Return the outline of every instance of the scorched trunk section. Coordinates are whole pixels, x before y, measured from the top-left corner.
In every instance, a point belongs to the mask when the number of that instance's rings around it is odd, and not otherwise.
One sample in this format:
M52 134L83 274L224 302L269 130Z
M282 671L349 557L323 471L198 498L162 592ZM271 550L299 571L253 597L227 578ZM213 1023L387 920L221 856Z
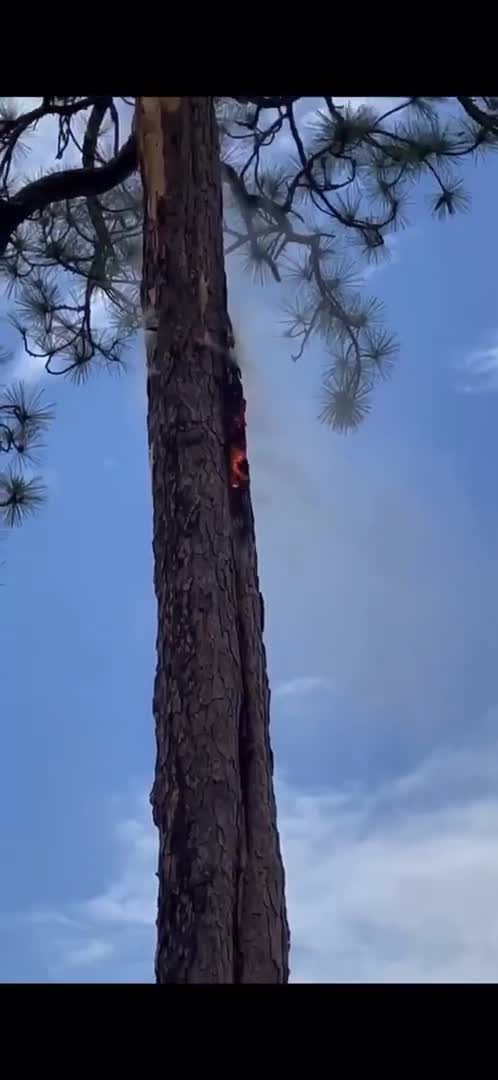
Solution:
M159 840L156 976L158 983L287 982L289 938L284 900L284 876L277 831L269 729L269 701L254 531L247 465L235 452L245 452L245 415L238 413L244 430L227 430L228 359L232 340L227 308L222 235L222 202L217 129L212 98L137 98L136 127L145 206L142 300L147 350L148 425L153 501L154 578L158 609L157 662L154 695L157 753L152 802ZM233 512L244 499L244 529ZM240 475L243 491L232 491L234 475Z

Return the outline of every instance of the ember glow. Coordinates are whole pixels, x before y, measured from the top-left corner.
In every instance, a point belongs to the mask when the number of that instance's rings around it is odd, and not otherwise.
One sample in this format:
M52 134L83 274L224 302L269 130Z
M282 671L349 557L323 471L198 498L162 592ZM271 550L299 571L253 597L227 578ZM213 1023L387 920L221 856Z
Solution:
M243 509L242 494L248 489L249 481L249 467L247 457L246 432L246 404L243 394L239 368L230 368L226 385L225 410L225 419L227 440L228 474L228 484L233 497L231 501L232 511L237 518Z
M229 481L231 489L242 490L247 487L249 472L246 447L245 420L246 403L243 397L238 407L231 417L230 426L229 469Z
M230 449L230 488L237 489L246 488L248 481L248 462L245 450L233 445Z

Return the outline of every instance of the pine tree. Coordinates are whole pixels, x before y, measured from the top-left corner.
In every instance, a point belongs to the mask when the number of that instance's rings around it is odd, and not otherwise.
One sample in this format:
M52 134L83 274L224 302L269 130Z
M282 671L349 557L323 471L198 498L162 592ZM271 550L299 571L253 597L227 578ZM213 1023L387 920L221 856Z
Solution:
M98 366L118 370L141 324L146 336L149 440L154 516L154 573L158 610L157 665L154 695L157 753L152 802L159 840L156 976L158 982L287 982L289 938L274 793L262 598L260 594L245 435L245 405L227 303L224 255L235 255L262 280L288 282L283 292L287 330L297 361L312 338L321 337L328 362L323 379L322 418L340 432L355 428L369 412L374 386L389 374L397 352L396 339L385 329L380 304L364 295L357 263L387 254L390 234L405 223L409 191L427 179L432 212L445 217L468 205L457 167L464 159L498 147L498 98L413 98L353 107L327 96L309 118L306 100L294 97L186 98L49 97L24 112L5 102L0 115L0 267L13 303L12 319L28 353L43 358L47 371L82 381ZM0 449L17 463L0 477L0 506L6 523L15 524L44 498L41 480L23 475L53 414L40 392L30 396L20 384L0 397ZM23 184L16 157L25 136L50 117L55 128L57 167ZM78 168L67 167L70 152L78 156Z

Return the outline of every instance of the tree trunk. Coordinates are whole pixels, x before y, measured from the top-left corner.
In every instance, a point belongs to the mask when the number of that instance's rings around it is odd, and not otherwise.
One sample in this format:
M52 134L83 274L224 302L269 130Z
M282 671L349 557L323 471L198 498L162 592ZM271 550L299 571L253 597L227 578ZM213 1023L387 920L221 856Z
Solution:
M141 98L137 99L137 135L145 205L142 299L147 345L148 424L154 514L153 537L158 614L157 665L154 694L157 753L152 803L159 839L156 977L158 983L287 983L289 935L285 909L284 878L277 828L269 729L269 699L253 518L248 487L242 492L230 491L230 456L227 411L230 337L223 252L220 166L216 123L212 98Z

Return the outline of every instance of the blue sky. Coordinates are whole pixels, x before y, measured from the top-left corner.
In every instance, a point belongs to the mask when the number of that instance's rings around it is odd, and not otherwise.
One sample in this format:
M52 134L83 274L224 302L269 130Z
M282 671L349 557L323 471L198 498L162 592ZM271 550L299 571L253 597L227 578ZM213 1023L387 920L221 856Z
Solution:
M293 365L277 319L278 287L259 288L230 273L230 303L239 336L248 397L249 445L261 573L265 596L280 823L287 873L295 981L443 980L494 981L498 967L498 498L494 475L498 451L498 328L494 234L498 162L492 159L466 176L473 199L472 212L441 224L416 207L410 229L399 235L391 262L368 277L368 290L385 300L390 325L403 344L392 381L379 387L371 415L354 437L339 437L316 422L323 357L317 348ZM142 342L138 342L125 377L101 376L80 389L52 377L46 390L58 407L43 463L50 497L43 511L4 543L1 641L3 749L0 764L0 979L22 981L129 981L152 979L155 902L155 839L148 806L154 759L151 706L155 635ZM14 370L34 379L33 369L18 354Z

